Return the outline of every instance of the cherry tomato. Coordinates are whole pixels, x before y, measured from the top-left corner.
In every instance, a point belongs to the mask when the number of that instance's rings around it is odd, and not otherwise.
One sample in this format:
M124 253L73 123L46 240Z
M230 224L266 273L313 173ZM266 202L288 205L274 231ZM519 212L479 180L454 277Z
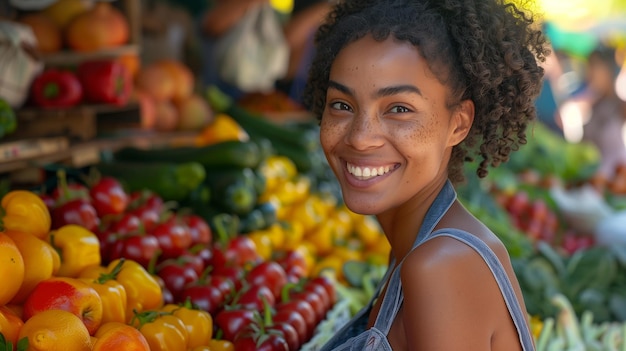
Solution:
M201 277L199 280L188 285L180 292L180 301L185 301L188 299L192 304L205 311L213 315L219 312L227 301L227 296L233 292L234 286L230 280L222 277Z
M212 232L210 227L206 221L202 217L193 214L189 214L182 217L183 221L188 227L191 234L192 240L192 245L202 244L205 245L210 245L212 242Z
M67 224L77 224L93 232L97 231L100 220L96 211L92 204L88 200L77 198L76 199L70 200L56 207L52 211L52 229L57 229Z
M191 266L186 265L185 263L178 260L169 259L164 261L157 266L156 274L162 278L166 287L173 295L175 300L179 297L185 287L189 284L197 280L199 277L195 269Z
M310 339L313 335L318 322L315 310L310 303L304 300L295 299L291 299L291 300L283 302L278 303L275 307L278 315L282 310L291 311L297 313L303 318L306 324L306 336L304 339L306 340Z
M130 201L129 197L118 180L112 177L104 176L99 179L99 181L91 187L90 194L93 204L99 216L115 215L123 213L126 209Z
M287 349L290 351L294 351L299 350L301 345L299 340L299 336L296 330L292 325L285 323L275 323L271 326L267 327L266 331L270 334L276 332L283 335L282 336L287 345Z
M333 281L329 278L323 275L322 275L311 278L309 281L309 284L316 284L322 286L325 290L327 294L330 299L331 305L335 304L337 300L337 293Z
M158 240L154 237L149 235L133 234L132 235L122 236L112 244L109 252L111 261L123 257L135 261L144 267L147 268L154 256L158 255L159 249L159 245Z
M273 293L268 286L262 285L251 285L247 287L247 289L243 290L236 300L237 305L241 306L242 308L255 310L259 311L263 311L267 308L270 308L274 306L276 301Z
M225 247L221 247L221 245L216 246L217 251L221 251L222 255L220 255L214 252L213 263L216 266L233 264L238 266L251 265L255 265L263 260L257 251L256 245L253 240L246 236L238 236L228 241Z
M235 350L240 351L289 351L289 348L284 336L279 333L241 333L235 338L234 343Z
M272 261L264 261L253 267L246 276L246 280L253 285L263 285L270 288L275 299L279 300L283 288L288 281L287 275L284 269L279 263Z
M225 308L216 314L215 319L215 324L223 331L223 338L230 341L234 341L237 334L250 324L254 322L255 316L258 312L253 310L236 308ZM235 347L236 351L240 348Z
M308 327L307 323L302 315L297 311L289 309L289 304L286 308L284 304L282 307L277 308L275 313L272 317L274 324L287 324L292 326L296 332L298 339L298 347L296 350L307 341L308 334L309 334ZM311 308L311 316L314 317L314 313Z
M186 225L177 221L166 221L157 224L149 233L157 239L161 250L161 254L164 259L177 257L184 254L191 247L191 235Z
M128 234L135 233L139 232L142 228L142 224L141 220L137 215L130 213L124 213L120 218L113 222L111 224L108 229L118 234Z

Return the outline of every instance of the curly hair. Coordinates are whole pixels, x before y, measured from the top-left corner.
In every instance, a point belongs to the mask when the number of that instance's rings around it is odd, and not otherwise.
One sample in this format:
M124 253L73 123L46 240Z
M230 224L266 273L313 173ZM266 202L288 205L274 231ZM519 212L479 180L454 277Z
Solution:
M315 35L316 52L311 65L304 97L305 104L320 120L324 110L331 66L339 51L348 44L368 34L381 41L391 36L415 45L441 83L449 87L451 94L447 103L450 108L467 99L473 101L475 108L474 122L466 139L453 148L448 170L448 178L456 183L464 180L463 163L473 161L476 156L482 157L476 172L479 177L486 177L489 166L495 167L508 160L510 153L526 143L526 126L536 117L535 100L541 89L543 70L540 64L549 53L546 37L532 15L513 4L497 0L343 0L335 6Z

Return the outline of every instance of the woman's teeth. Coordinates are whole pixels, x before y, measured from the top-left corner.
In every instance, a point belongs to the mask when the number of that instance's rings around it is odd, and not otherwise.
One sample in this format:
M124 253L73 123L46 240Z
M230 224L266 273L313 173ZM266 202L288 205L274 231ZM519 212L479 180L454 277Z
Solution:
M347 169L349 173L362 180L366 180L374 177L384 175L390 171L390 166L370 167L361 167L349 164L347 164Z

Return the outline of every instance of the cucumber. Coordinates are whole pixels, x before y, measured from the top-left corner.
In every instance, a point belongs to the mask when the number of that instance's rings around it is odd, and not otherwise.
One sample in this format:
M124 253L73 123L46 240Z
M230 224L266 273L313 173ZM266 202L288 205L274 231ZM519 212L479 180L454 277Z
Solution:
M254 113L237 104L232 98L224 93L217 86L210 86L206 92L206 96L211 106L220 112L226 113L241 125L252 138L266 138L274 142L282 142L304 151L312 151L318 148L319 141L317 133L312 130L294 127L290 127L278 124L267 119L260 113Z
M250 141L242 141L231 140L200 147L167 147L149 148L125 147L115 152L113 158L120 161L147 162L165 162L176 163L197 162L207 168L219 168L228 167L243 168L247 167L254 168L258 166L261 161L261 151L257 143Z
M221 210L231 214L244 215L250 212L256 204L258 199L258 194L256 190L256 173L250 168L245 168L241 169L235 168L225 168L223 169L212 169L207 172L205 183L210 189L211 195L211 204L215 206Z
M135 191L148 189L155 192L168 201L180 201L184 199L205 180L206 174L205 168L197 162L176 163L160 162L142 162L112 161L97 164L93 166L100 174L111 176L117 178L128 191Z

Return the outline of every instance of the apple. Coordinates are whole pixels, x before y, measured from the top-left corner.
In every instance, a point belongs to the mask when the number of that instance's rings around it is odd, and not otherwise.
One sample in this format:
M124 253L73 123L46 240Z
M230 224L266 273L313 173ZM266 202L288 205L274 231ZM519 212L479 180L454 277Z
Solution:
M193 94L175 102L179 117L177 128L180 130L199 130L208 125L211 121L213 117L213 112L207 101L204 98L197 94Z
M90 334L94 335L102 322L103 310L102 300L96 290L91 287L86 283L76 278L60 277L51 277L51 278L43 280L37 284L24 303L23 316L25 321L34 315L45 310L56 309L64 310L72 313L76 315L82 320Z

